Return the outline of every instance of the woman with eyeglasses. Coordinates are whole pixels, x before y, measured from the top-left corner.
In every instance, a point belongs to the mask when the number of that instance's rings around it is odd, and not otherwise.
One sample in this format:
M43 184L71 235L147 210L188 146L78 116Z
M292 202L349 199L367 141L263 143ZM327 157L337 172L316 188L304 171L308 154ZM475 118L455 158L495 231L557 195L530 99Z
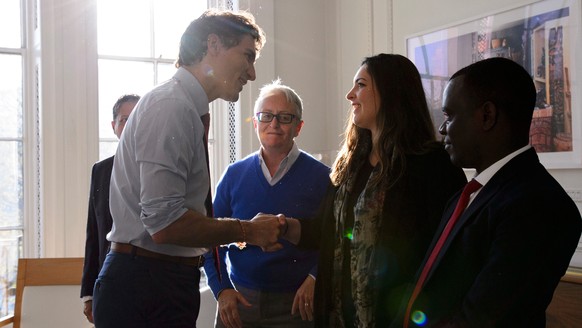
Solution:
M353 86L346 96L351 106L343 144L332 168L331 179L334 187L328 192L316 220L286 219L288 229L284 237L304 248L318 248L320 252L319 268L315 292L314 314L316 327L387 327L398 309L406 291L410 287L439 222L447 200L467 182L462 170L452 165L441 143L436 140L434 127L430 117L420 76L414 64L401 55L380 54L365 59L355 74Z

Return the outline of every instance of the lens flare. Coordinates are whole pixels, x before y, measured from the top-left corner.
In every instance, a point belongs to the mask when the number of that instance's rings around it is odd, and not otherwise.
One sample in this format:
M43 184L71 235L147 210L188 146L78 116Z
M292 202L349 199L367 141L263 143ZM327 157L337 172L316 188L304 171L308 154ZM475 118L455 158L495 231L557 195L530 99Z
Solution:
M346 229L344 233L344 237L349 239L352 240L353 240L353 230L351 228L347 228L349 229Z
M414 311L411 316L411 320L417 325L419 326L423 326L426 324L427 320L426 315L421 311L420 311L416 310L418 311Z

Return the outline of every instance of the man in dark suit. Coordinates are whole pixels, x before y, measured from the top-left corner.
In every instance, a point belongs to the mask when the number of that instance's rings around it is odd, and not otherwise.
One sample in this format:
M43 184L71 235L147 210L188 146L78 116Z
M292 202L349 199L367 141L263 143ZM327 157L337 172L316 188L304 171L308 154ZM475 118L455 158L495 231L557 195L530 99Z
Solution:
M112 171L114 156L108 158L94 164L92 171L86 235L85 255L83 273L81 288L81 297L84 303L84 313L89 321L93 324L92 307L92 298L94 285L104 260L109 250L110 244L106 239L106 234L111 230L112 224L112 220L109 208L109 194L110 180ZM114 133L119 139L130 114L140 98L138 95L129 94L123 96L118 99L113 107L113 121L111 122Z
M508 59L492 58L475 63L455 73L446 87L443 99L443 109L446 119L438 131L444 136L445 146L453 163L464 168L475 168L475 179L483 186L471 194L470 202L442 242L442 248L435 247L459 199L459 195L452 198L420 269L416 288L407 304L404 327L545 327L545 311L552 298L554 289L567 269L580 237L582 226L580 212L571 198L540 163L536 153L529 144L529 131L536 95L532 79L524 68ZM427 265L433 257L434 263Z

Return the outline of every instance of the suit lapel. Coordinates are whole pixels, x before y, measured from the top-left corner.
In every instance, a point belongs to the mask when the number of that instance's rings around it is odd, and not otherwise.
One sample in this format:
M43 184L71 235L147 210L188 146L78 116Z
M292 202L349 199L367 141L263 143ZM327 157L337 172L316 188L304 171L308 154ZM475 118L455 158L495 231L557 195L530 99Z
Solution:
M511 160L497 172L481 190L474 200L462 214L445 242L430 271L426 280L428 281L446 253L448 249L457 236L463 230L464 226L478 217L478 216L502 187L508 183L519 171L523 172L525 167L529 167L533 163L540 163L537 155L532 148L517 156ZM429 250L432 250L438 238L444 229L445 226L452 214L460 196L460 191L449 202L448 206L444 213L439 227ZM426 262L428 254L423 262L423 267Z

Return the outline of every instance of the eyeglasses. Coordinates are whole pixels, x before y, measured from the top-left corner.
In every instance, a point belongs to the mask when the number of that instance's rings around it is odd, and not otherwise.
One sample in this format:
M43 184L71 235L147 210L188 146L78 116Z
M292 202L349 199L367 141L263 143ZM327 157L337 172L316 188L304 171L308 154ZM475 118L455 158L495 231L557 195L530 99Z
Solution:
M259 112L255 114L258 120L259 121L265 123L271 122L274 118L277 118L277 121L281 124L287 124L291 123L296 116L297 115L283 113L279 114L274 114L267 112Z

